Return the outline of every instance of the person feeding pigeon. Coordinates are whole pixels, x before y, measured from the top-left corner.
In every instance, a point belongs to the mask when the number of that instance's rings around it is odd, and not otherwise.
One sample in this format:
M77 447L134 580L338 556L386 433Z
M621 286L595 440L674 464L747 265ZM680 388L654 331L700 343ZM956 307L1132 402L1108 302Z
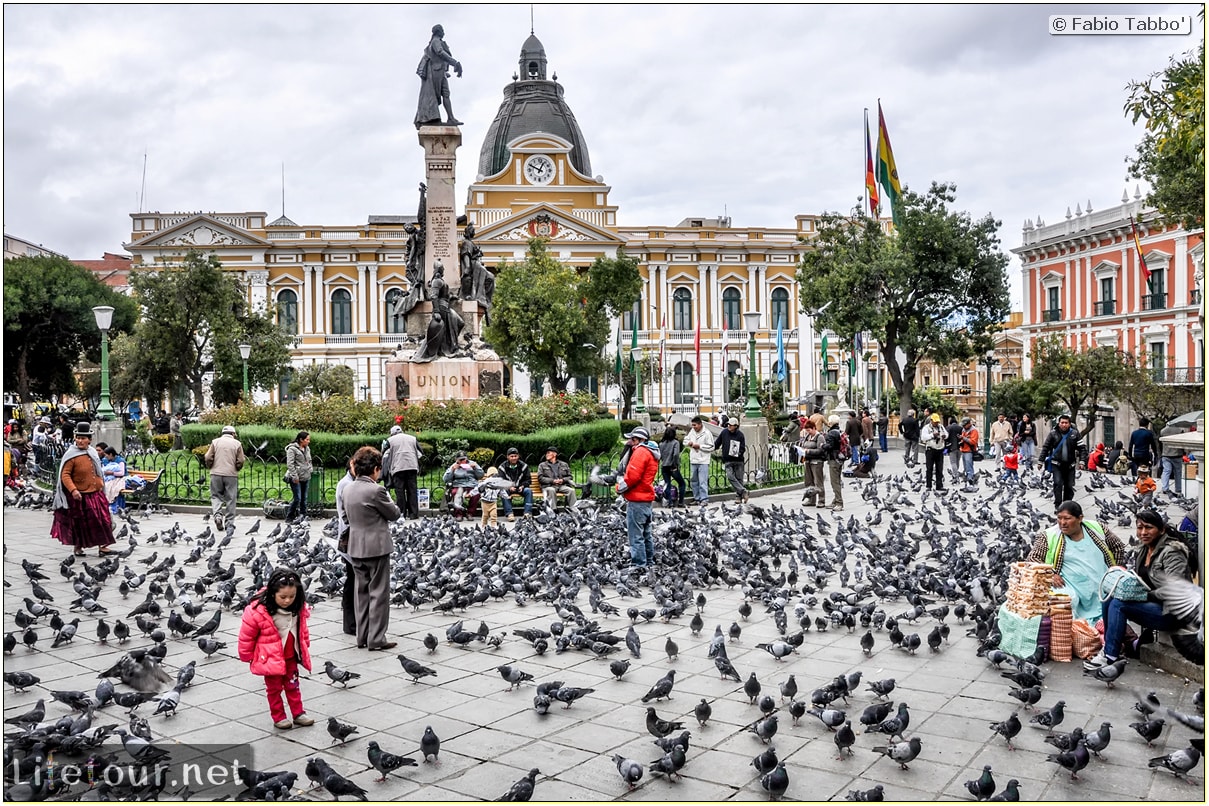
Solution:
M1127 622L1134 622L1144 628L1174 633L1193 621L1199 608L1194 598L1191 608L1181 607L1182 591L1194 587L1194 594L1200 590L1191 584L1192 568L1186 543L1170 533L1162 516L1154 510L1146 509L1138 512L1136 518L1136 536L1141 545L1133 570L1151 590L1146 600L1133 601L1111 596L1101 605L1105 622L1104 647L1100 653L1084 662L1085 670L1092 671L1115 662L1123 651Z
M310 607L306 604L303 586L297 572L280 566L272 572L266 585L243 611L238 641L238 655L241 661L249 663L251 672L264 677L269 708L276 729L285 730L313 725L315 721L306 714L299 685L298 666L311 670L309 622ZM283 692L293 717L288 719L281 698Z
M1112 531L1096 521L1084 518L1082 507L1076 502L1068 500L1059 504L1056 525L1037 533L1026 561L1052 565L1055 569L1053 581L1055 591L1071 595L1073 618L1087 620L1093 623L1103 617L1099 594L1099 584L1109 567L1124 561L1125 545Z
M617 490L626 500L626 526L631 558L631 568L644 569L655 561L651 523L653 515L654 481L659 469L660 457L658 445L650 441L649 434L645 428L637 427L625 435L631 449L631 456L626 468L624 477L617 482Z

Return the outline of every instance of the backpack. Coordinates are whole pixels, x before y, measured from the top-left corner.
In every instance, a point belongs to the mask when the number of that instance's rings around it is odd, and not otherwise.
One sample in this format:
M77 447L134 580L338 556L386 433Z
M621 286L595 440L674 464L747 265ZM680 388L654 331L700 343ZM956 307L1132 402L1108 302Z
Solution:
M1130 462L1129 457L1123 452L1117 460L1112 469L1113 474L1124 475L1129 470Z
M840 459L849 459L851 456L851 447L849 439L846 433L842 432L839 438L839 446L838 450Z

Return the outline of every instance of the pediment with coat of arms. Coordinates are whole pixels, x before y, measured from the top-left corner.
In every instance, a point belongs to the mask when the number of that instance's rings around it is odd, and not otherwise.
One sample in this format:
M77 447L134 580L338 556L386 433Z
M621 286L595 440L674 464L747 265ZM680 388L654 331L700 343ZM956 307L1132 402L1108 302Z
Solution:
M179 247L205 249L228 246L267 246L268 242L251 233L207 215L202 214L181 222L127 246L148 247Z
M526 241L535 237L552 240L569 241L590 241L595 239L571 226L564 223L545 213L541 213L530 218L527 222L508 231L504 236L508 239Z

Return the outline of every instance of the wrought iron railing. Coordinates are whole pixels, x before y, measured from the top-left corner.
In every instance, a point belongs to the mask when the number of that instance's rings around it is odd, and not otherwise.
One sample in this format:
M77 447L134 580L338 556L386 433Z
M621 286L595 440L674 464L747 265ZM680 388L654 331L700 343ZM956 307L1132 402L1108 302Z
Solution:
M170 505L210 505L210 474L200 455L188 451L146 452L137 450L125 457L129 470L160 471L159 494L162 503ZM257 455L249 457L239 474L237 506L259 508L268 500L290 500L292 491L284 479L285 460ZM325 510L334 510L336 485L347 470L345 465L325 465L315 460L307 494L308 514L319 517ZM589 473L596 464L605 470L616 470L620 457L618 451L607 454L589 454L570 457L573 479L584 497L610 500L618 496L613 486L589 485ZM788 485L803 480L802 465L772 460L757 468L750 460L743 476L745 485L753 488ZM445 505L444 466L437 466L420 473L417 487L428 490L429 507L435 509ZM721 461L710 462L709 491L714 494L731 492ZM684 454L681 470L687 483L691 472Z
M1181 367L1179 368L1150 368L1151 376L1155 383L1176 385L1181 384L1204 384L1204 367Z
M1115 314L1115 300L1107 299L1095 303L1095 316L1109 316Z
M1157 292L1155 293L1143 294L1141 298L1141 310L1163 310L1167 308L1167 296L1166 292Z
M1041 311L1041 322L1056 322L1062 320L1062 312L1060 308L1054 308L1052 309L1045 309Z

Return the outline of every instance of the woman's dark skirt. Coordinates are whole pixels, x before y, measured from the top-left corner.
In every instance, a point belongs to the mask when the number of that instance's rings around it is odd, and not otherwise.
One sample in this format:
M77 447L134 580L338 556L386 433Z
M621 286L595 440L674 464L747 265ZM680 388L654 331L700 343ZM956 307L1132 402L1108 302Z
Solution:
M81 549L111 545L115 543L112 533L112 521L108 502L103 490L92 493L84 493L79 501L69 497L69 509L55 509L51 536L66 545Z

